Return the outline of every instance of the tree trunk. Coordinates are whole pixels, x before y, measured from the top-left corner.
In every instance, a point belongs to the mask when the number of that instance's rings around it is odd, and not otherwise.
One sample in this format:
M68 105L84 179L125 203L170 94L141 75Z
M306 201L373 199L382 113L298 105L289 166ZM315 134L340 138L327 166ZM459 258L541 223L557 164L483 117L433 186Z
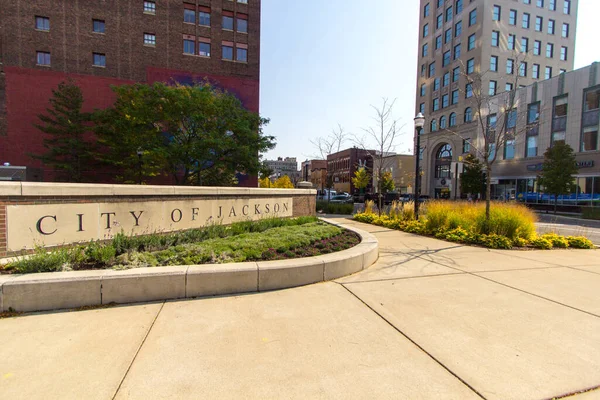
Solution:
M489 224L490 219L491 199L491 166L487 164L486 169L486 230L490 228L488 226ZM489 232L484 232L487 233Z

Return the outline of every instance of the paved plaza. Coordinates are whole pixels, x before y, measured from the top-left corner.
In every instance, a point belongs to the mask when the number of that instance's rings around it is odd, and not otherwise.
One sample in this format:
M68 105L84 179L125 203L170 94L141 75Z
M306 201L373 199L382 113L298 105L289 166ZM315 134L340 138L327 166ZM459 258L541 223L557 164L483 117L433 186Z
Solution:
M547 399L565 397L576 400L600 399L600 382L600 265L597 251L499 251L459 245L341 219L336 220L374 233L380 242L380 259L374 266L358 274L330 282L286 290L227 297L152 303L73 312L40 313L0 320L0 399L256 399L269 398L304 399Z

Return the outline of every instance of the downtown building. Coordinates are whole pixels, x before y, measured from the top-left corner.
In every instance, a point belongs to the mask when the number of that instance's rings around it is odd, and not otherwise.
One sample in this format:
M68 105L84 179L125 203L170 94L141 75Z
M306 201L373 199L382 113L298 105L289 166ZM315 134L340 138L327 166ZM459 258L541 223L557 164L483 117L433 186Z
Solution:
M29 155L44 153L43 134L33 125L48 106L52 92L61 82L71 79L83 90L85 112L111 106L115 99L110 85L161 82L187 84L207 80L213 85L236 95L250 112L259 112L260 32L261 0L120 0L38 1L0 0L0 163L26 167L35 173L27 173L28 179L51 181L54 173ZM237 178L242 186L257 186L256 178L241 175ZM110 182L113 177L98 170L98 181Z
M421 194L437 198L457 198L461 196L458 178L462 169L461 159L472 151L470 142L479 135L474 90L492 96L516 90L554 77L573 69L578 0L421 0L420 9L418 71L416 93L416 112L425 115L426 123L421 133L419 154L421 166ZM468 76L480 75L479 88L474 88Z
M293 184L297 183L300 176L300 172L298 170L298 163L296 157L278 157L277 160L265 160L265 163L272 171L270 178L273 181L283 176L288 176Z

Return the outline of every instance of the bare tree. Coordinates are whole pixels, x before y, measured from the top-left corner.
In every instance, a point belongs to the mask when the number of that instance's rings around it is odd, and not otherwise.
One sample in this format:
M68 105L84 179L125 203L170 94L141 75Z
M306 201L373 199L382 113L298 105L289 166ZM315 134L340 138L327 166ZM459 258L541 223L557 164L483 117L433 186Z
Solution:
M383 192L382 187L383 181L381 178L383 174L390 166L389 155L395 151L397 140L401 134L401 130L404 126L400 126L398 121L393 115L395 99L391 101L387 98L383 98L381 107L371 106L374 111L373 119L375 124L371 127L363 128L364 137L355 137L356 145L366 151L373 160L374 171L373 172L373 177L376 182L378 197L378 207L380 215L383 205ZM369 142L375 146L368 146ZM374 151L369 149L375 147Z
M314 147L318 153L312 157L317 158L323 160L327 160L327 156L340 151L343 144L349 139L349 135L339 123L336 131L335 127L330 134L326 137L320 137L316 139L311 139L310 142Z

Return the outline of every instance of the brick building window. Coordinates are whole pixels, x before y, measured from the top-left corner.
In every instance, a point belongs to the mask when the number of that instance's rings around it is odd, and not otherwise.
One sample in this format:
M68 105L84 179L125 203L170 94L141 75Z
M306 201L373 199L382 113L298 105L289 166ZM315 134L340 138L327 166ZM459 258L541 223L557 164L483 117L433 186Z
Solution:
M156 35L154 34L148 33L144 33L144 45L149 46L155 46L156 44Z
M93 53L93 66L100 67L106 67L106 55L101 53Z
M233 60L233 43L227 42L228 43L223 43L222 48L222 58L225 60Z
M51 54L48 52L44 52L38 51L37 54L37 62L36 60L37 65L40 65L49 66L51 62Z
M93 32L96 33L105 33L105 21L103 20L94 19L93 22Z
M208 7L199 6L198 19L198 21L199 25L206 26L210 27L211 23L211 9Z
M195 41L187 39L184 39L183 42L183 52L184 54L188 54L195 55Z
M238 3L247 4L248 4L248 0L237 0Z
M45 17L39 17L39 16L35 18L36 26L36 30L49 31L50 29L50 22L49 18Z
M222 29L226 30L230 30L233 31L234 29L234 16L233 12L227 11L223 11L222 24Z
M196 15L195 11L191 9L185 8L184 11L184 22L186 23L190 23L195 24L195 15Z
M236 27L237 25L237 31L243 33L248 33L248 15L238 13L237 16Z
M156 14L156 5L155 1L144 1L143 4L143 9L144 13Z
M247 46L238 44L236 48L236 59L237 61L246 63L247 61L247 52L248 54Z
M210 38L199 38L198 49L200 51L197 53L201 56L206 57L210 57L211 53L211 47Z

